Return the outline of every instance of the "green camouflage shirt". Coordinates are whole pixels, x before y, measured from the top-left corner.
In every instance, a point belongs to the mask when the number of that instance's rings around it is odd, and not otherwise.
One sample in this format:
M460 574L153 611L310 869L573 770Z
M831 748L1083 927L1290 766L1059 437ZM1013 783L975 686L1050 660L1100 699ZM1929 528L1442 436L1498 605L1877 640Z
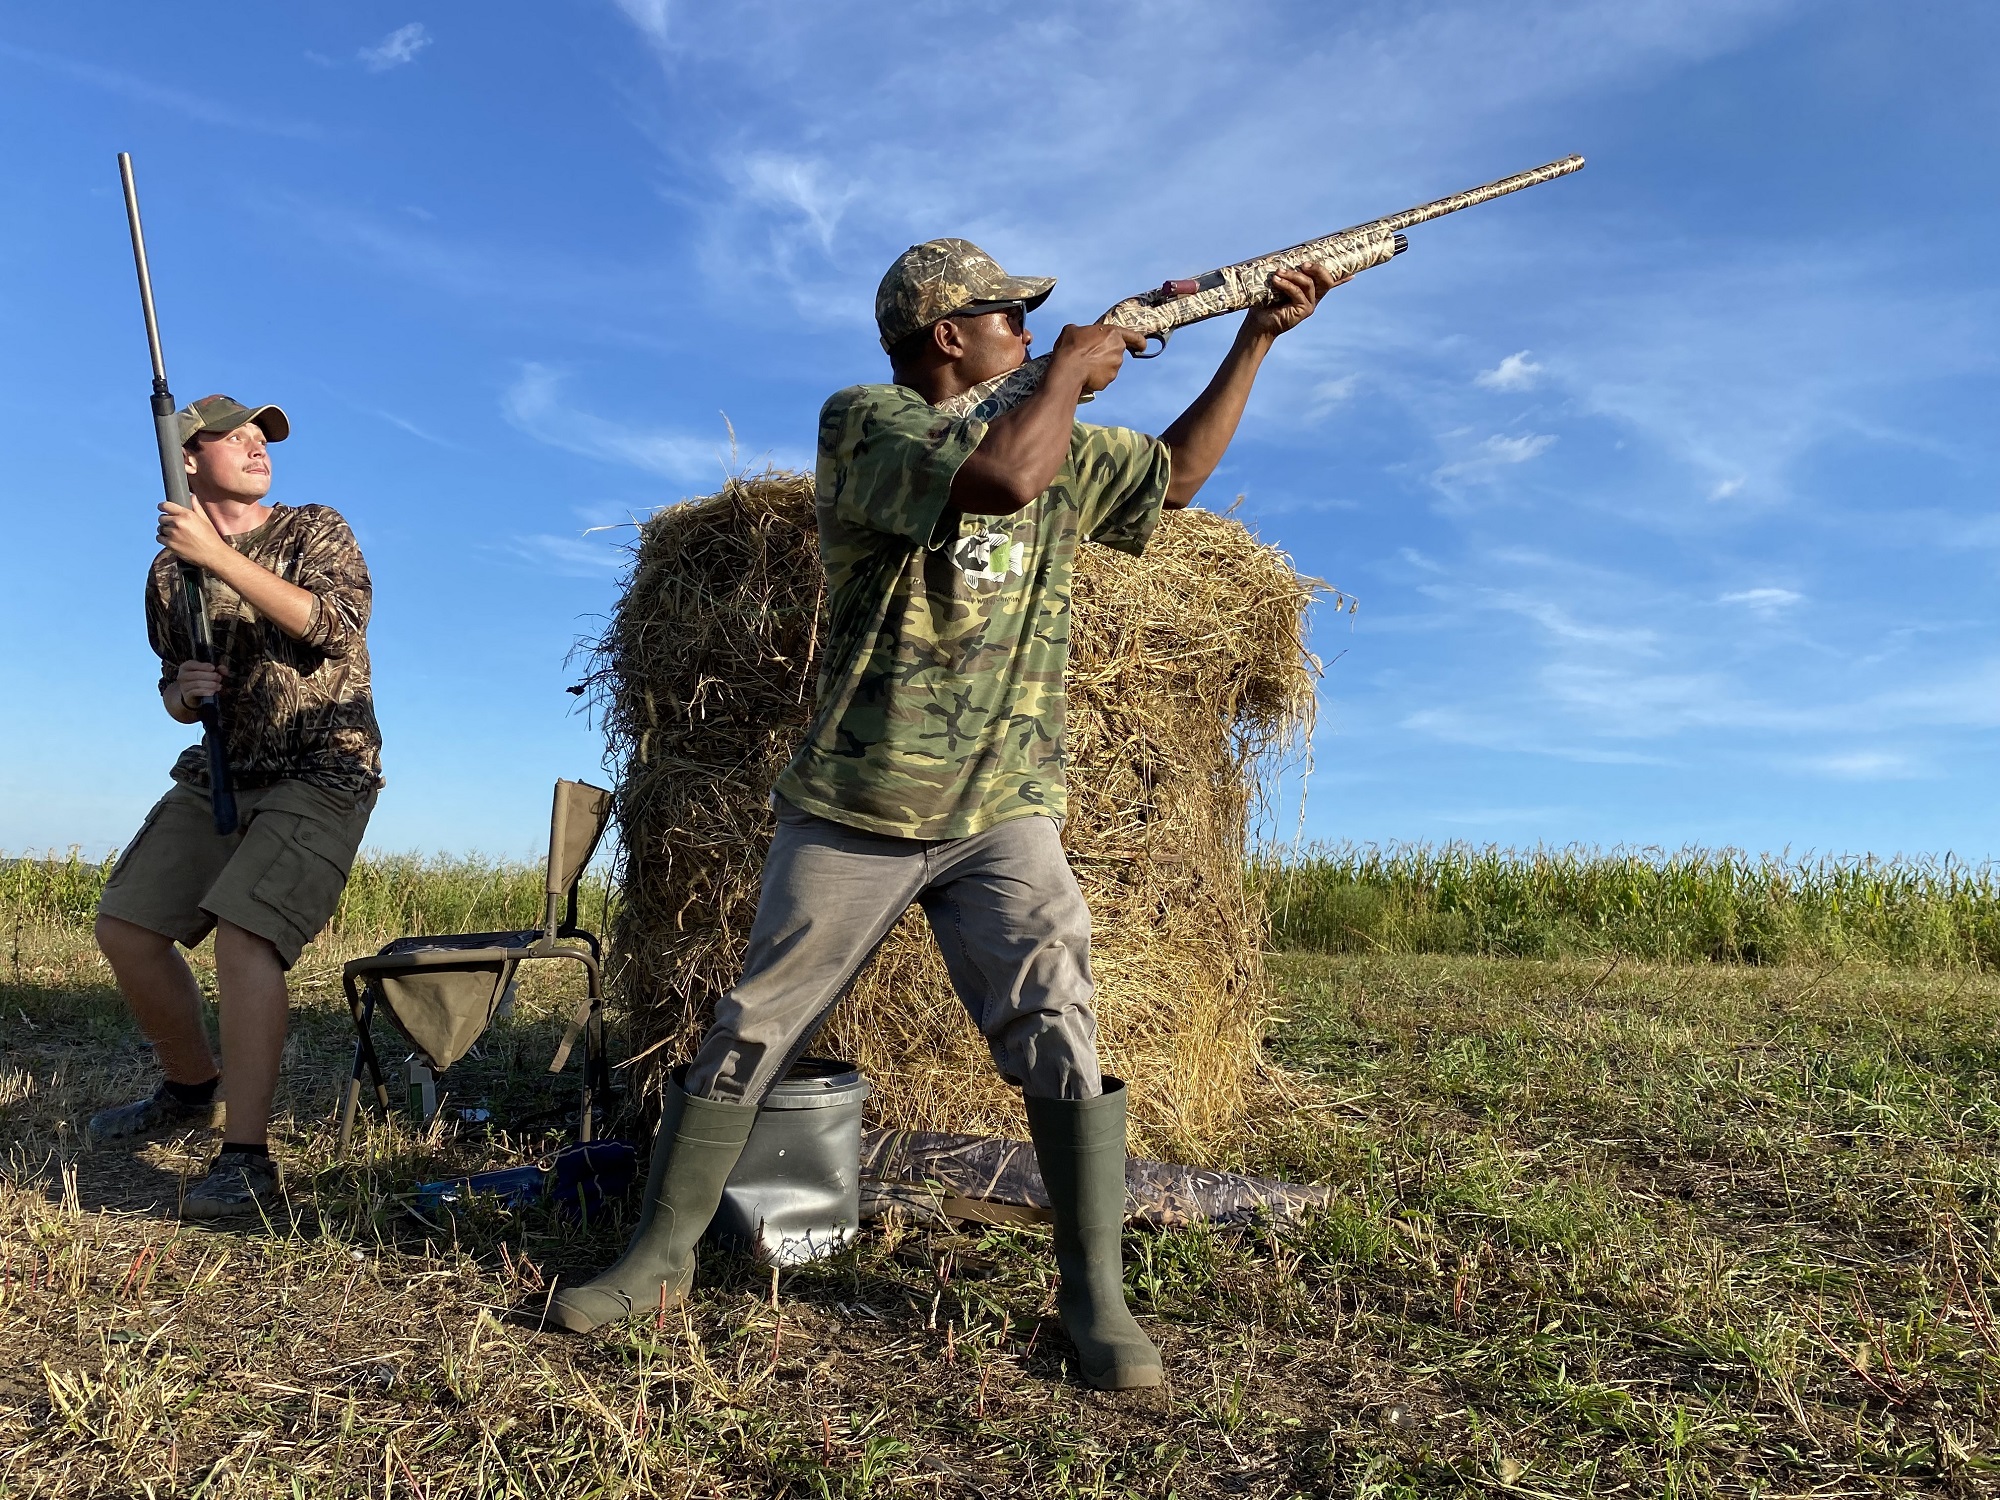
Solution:
M816 520L828 591L815 715L805 742L776 783L777 792L804 810L872 832L932 840L967 836L1015 816L1065 814L1063 744L1073 558L1079 539L1141 554L1157 523L1169 480L1170 452L1159 440L1131 431L1076 423L1068 461L1047 492L1012 515L972 515L947 508L953 476L987 431L980 419L947 417L906 387L877 385L841 390L821 410L816 478Z
M356 540L344 519L331 507L272 505L270 515L255 529L226 538L237 551L315 597L305 636L290 638L219 579L206 577L210 627L218 661L225 670L219 708L232 779L241 788L258 788L291 778L359 799L380 786L380 734L373 711L370 665L365 633L372 602L372 584ZM161 550L148 572L145 616L150 642L160 659L162 693L176 681L180 664L194 656L182 603L181 569L172 554ZM209 784L206 754L199 743L182 752L171 773L174 780L205 790Z

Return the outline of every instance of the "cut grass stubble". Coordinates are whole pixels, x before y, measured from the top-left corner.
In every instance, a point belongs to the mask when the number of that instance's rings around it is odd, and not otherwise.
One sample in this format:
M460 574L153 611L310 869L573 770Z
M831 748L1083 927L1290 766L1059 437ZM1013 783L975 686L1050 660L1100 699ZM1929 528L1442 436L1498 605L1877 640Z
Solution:
M1067 1384L1044 1235L895 1222L835 1261L782 1274L710 1255L691 1306L590 1341L534 1333L496 1315L614 1256L625 1228L487 1208L426 1224L407 1211L415 1181L512 1159L531 1142L376 1125L339 1161L324 1121L347 1059L333 939L302 963L279 1146L291 1176L291 1211L266 1228L217 1234L140 1210L201 1164L208 1139L155 1142L135 1153L78 1151L74 1128L90 1107L143 1083L147 1063L79 927L22 924L0 1004L15 1021L0 1059L0 1117L13 1151L0 1180L0 1347L0 1495L994 1494L1184 1495L1763 1494L1991 1493L2000 1410L2000 1067L1991 1027L2000 982L1981 973L1298 954L1282 960L1269 1086L1289 1107L1258 1117L1237 1146L1238 1165L1334 1184L1335 1203L1300 1225L1249 1232L1136 1232L1127 1240L1131 1297L1167 1353L1172 1388L1153 1401L1110 1400ZM499 1103L529 1103L569 995L554 978L537 981L461 1085Z

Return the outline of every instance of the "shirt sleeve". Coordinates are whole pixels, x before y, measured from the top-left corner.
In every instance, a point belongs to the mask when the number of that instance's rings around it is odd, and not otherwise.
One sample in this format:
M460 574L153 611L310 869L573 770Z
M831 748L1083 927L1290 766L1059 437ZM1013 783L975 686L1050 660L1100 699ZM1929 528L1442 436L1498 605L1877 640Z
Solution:
M1171 475L1171 450L1159 439L1127 429L1077 424L1073 442L1073 459L1083 506L1082 539L1137 556L1143 553L1158 523Z
M301 641L330 658L344 658L364 636L372 605L372 583L356 538L342 516L329 508L317 507L313 527L300 552L294 582L314 596L313 612Z
M820 501L844 525L894 536L917 546L941 545L951 530L943 525L956 471L985 435L986 423L974 419L947 417L905 387L863 386L836 393L821 411L816 478Z
M144 610L148 643L161 662L160 690L163 694L177 680L181 661L186 659L177 633L172 588L179 583L177 570L157 560L147 574Z

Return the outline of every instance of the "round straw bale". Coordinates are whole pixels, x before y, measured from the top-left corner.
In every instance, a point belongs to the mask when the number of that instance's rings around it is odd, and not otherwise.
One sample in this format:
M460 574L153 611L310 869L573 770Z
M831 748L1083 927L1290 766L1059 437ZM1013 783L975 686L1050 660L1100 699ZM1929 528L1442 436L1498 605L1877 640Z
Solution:
M1244 879L1245 832L1264 770L1312 721L1317 664L1304 647L1305 613L1319 587L1235 521L1204 510L1168 513L1143 558L1085 545L1076 559L1068 717L1070 812L1063 838L1093 915L1092 959L1105 1070L1128 1081L1136 1147L1198 1162L1213 1157L1241 1116L1269 1012L1263 967L1264 911ZM641 527L620 604L593 651L592 694L620 772L615 809L623 847L622 899L612 933L614 999L629 1020L644 1079L688 1055L741 964L772 824L768 791L810 721L823 576L816 547L810 475L770 472L728 480L721 493L663 508ZM921 914L912 909L857 980L815 1048L859 1061L878 1085L873 1108L881 1122L917 1129L1022 1134L1019 1100L1001 1081L954 995Z

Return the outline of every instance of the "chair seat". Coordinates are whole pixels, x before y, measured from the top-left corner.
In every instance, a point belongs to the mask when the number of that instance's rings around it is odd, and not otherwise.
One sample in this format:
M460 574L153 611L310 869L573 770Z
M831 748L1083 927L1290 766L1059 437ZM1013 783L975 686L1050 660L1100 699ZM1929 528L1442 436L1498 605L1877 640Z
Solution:
M388 1086L369 1031L373 1020L383 1013L427 1061L431 1072L443 1075L476 1041L511 1001L513 983L524 964L548 959L579 962L586 971L588 991L549 1067L560 1073L576 1037L583 1037L585 1060L577 1128L579 1141L590 1139L595 1097L609 1093L608 1068L603 1050L602 953L598 938L578 926L579 884L609 821L613 800L609 790L558 779L552 805L542 924L535 929L409 936L393 940L374 953L342 965L342 985L356 1029L355 1059L341 1105L341 1146L350 1143L365 1073L373 1082L375 1100L386 1116L391 1108Z
M531 947L545 939L546 933L541 929L446 935L415 936L396 939L379 950L377 957L425 951L476 949L480 948L511 949Z

